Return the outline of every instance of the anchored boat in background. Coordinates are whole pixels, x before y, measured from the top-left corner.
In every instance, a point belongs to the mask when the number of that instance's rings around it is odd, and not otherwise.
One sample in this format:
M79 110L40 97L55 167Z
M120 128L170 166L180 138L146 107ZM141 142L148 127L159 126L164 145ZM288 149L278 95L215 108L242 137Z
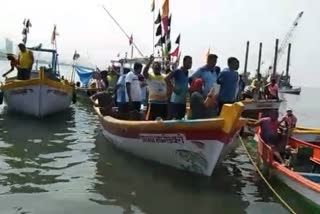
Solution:
M59 75L57 68L57 63L58 55L56 50L48 49L37 49L29 48L29 50L33 51L35 57L43 54L47 54L51 55L51 62L48 67L42 66L39 65L40 61L36 59L35 67L31 74L31 78L28 80L18 80L14 78L7 78L4 83L0 87L3 93L4 99L9 111L13 111L26 114L37 117L43 117L53 113L65 110L69 107L73 100L74 96L74 87L66 80L62 80Z

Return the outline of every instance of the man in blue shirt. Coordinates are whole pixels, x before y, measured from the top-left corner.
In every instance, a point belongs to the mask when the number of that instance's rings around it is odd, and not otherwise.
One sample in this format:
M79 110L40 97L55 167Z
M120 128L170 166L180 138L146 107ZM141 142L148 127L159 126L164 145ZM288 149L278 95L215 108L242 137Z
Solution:
M217 78L220 71L218 67L216 67L218 56L214 54L209 54L207 58L207 64L204 66L200 68L194 73L192 75L190 78L192 82L192 80L197 78L201 78L204 84L203 96L204 94L205 96L209 93L211 88L213 87L216 82L217 84Z
M169 73L165 79L168 88L167 91L170 98L170 94L172 95L171 96L169 108L169 119L180 119L184 118L186 111L186 98L188 91L188 76L189 70L192 66L192 57L188 56L185 56L183 60L183 66L179 69L173 71Z
M234 57L230 57L228 60L228 68L224 69L219 75L218 78L217 83L220 84L220 89L218 98L219 104L219 112L220 114L223 105L229 103L234 103L236 100L237 94L239 87L239 75L237 71L239 68L239 61L238 59Z

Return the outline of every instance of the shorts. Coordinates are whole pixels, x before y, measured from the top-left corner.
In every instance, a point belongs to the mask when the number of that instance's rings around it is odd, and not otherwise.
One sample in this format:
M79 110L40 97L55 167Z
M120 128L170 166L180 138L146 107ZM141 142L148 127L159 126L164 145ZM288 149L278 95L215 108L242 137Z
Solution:
M18 68L17 79L20 80L29 80L31 75L31 69L28 69Z
M128 113L129 111L129 107L128 103L121 103L117 102L118 112L121 113Z
M180 120L185 117L186 111L186 104L172 103L170 103L169 106L169 119L175 119Z
M159 117L163 119L163 120L167 119L167 115L168 109L167 111L168 105L166 104L150 103L149 105L146 119L149 120L156 120L157 117Z
M141 102L134 101L133 103L132 101L130 106L129 107L130 112L131 111L135 111L140 112L141 110Z

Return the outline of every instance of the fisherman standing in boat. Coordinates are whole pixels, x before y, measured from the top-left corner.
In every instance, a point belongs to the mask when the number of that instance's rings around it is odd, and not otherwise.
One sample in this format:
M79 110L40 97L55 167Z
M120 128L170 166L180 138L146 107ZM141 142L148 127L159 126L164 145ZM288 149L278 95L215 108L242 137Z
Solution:
M279 115L278 111L271 111L269 117L265 117L260 119L260 120L253 122L248 121L247 125L250 126L255 127L260 126L261 132L260 131L260 136L265 143L271 146L275 157L277 158L279 162L283 164L285 163L283 159L280 154L283 150L283 140L281 135L278 131L279 125L278 119Z
M158 117L165 119L167 118L167 107L168 103L167 92L167 88L165 80L165 75L161 73L161 64L158 62L154 62L154 58L155 57L151 56L148 62L143 71L143 75L146 80L148 85L149 97L149 105L147 114L146 119L149 120L154 120ZM151 65L152 63L152 68L153 72L148 73Z
M34 62L34 57L32 51L28 50L27 50L26 46L22 43L21 42L18 46L20 51L18 58L18 66L17 64L18 72L17 79L20 80L26 80L30 79L32 67Z
M5 77L10 73L16 68L18 64L18 60L16 58L14 54L7 54L7 58L10 62L10 66L11 66L10 70L3 74L2 76Z
M209 54L207 58L207 64L199 69L191 75L190 80L191 83L193 79L197 78L201 78L204 84L204 89L203 91L204 95L207 95L212 87L217 83L217 79L220 72L218 68L216 67L218 56L214 54Z
M134 70L129 72L126 76L125 80L126 84L126 90L128 98L129 110L132 111L136 110L134 111L140 112L141 108L141 103L142 99L141 94L141 88L139 78L140 73L141 75L142 67L143 67L141 63L135 63L134 66Z
M188 77L189 69L191 69L192 65L192 57L190 56L185 56L183 60L183 66L179 69L177 69L169 73L165 79L168 89L168 94L170 99L169 110L169 119L181 119L185 117L186 109L186 99L188 91Z
M219 112L220 114L223 105L228 103L232 103L236 102L237 96L237 91L239 87L239 75L237 71L239 68L239 61L238 59L234 57L230 57L228 60L228 68L224 69L219 75L217 81L217 82L220 86L219 97L218 95L219 108Z

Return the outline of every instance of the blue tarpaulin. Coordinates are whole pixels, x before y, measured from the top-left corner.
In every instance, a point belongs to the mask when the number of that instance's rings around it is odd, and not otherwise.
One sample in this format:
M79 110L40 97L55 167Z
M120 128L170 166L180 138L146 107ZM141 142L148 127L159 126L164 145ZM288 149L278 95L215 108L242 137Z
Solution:
M92 75L94 72L94 70L89 68L87 68L80 66L74 66L75 70L76 71L78 76L79 76L80 82L83 84L81 85L87 86L89 82L90 78L91 80Z

